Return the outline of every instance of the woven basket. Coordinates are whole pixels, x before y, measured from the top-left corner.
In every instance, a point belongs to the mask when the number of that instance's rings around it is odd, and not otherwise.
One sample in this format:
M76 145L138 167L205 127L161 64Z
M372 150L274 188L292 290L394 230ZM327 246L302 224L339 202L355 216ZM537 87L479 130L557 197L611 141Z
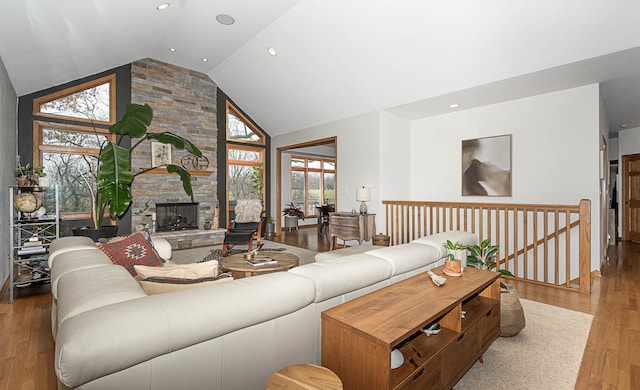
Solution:
M389 246L390 242L390 238L388 235L378 234L373 236L372 240L372 244L374 245L381 246Z
M517 292L513 286L507 285L507 290L501 292L501 302L500 309L501 313L500 322L501 337L509 337L514 336L520 332L525 327L526 323L524 313Z

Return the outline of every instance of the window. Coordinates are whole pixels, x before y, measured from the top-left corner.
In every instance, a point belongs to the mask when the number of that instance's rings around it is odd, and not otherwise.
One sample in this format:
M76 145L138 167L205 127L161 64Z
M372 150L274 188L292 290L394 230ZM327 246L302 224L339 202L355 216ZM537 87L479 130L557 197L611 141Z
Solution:
M249 121L241 114L229 103L227 103L227 140L242 143L247 143L263 145L265 144L265 138L263 134L253 126L251 122Z
M233 210L238 199L260 199L265 203L264 184L265 136L257 127L227 101L227 148L227 199L228 221L234 218Z
M109 133L107 126L115 121L115 75L102 78L35 99L33 105L34 125L34 139L33 164L44 166L44 171L59 188L60 211L65 215L81 218L89 217L92 204L92 187L95 183L96 167L101 145L108 139L115 139L115 135Z
M115 114L115 75L105 77L101 78L51 94L44 96L34 100L33 112L34 116L64 119L79 122L86 122L102 124L110 124L114 122Z
M304 210L306 215L315 216L318 214L316 207L325 204L335 204L335 160L331 159L299 156L291 155L291 168L290 193L291 201L296 205Z
M261 174L263 162L264 149L227 145L227 152L228 176L228 193L229 201L234 204L239 199L263 199L262 189L258 190L254 185L254 174L262 181Z

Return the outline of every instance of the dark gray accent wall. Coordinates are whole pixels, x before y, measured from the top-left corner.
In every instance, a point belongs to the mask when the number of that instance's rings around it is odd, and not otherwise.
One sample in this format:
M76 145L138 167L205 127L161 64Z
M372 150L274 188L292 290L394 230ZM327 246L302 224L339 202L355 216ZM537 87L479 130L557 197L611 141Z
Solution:
M218 174L218 198L220 202L220 213L221 217L220 222L221 228L228 224L227 218L226 201L227 194L226 181L226 131L227 125L226 104L227 100L258 128L265 136L265 177L264 188L266 207L267 205L266 215L269 216L271 212L269 206L271 203L271 171L269 168L271 165L271 138L268 133L252 120L250 116L245 112L226 95L222 90L218 89L217 109L220 114L218 117L218 127L220 130L218 133L218 143L222 152L218 154L217 166L219 167Z

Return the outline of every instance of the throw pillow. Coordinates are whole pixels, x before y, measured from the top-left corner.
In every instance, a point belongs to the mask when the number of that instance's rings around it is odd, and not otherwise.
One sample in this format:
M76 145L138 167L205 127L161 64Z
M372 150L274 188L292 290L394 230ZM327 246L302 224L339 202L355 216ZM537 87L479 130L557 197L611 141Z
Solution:
M154 277L145 279L140 281L140 284L146 293L149 295L164 293L187 289L234 280L229 274L222 274L217 277L211 277L196 279L186 279L172 278Z
M149 241L145 237L144 232L138 232L128 236L112 240L104 244L98 243L97 246L106 253L113 263L125 267L133 276L137 276L134 267L137 264L158 267L163 265L162 259L158 255Z
M141 279L145 279L154 277L184 279L198 279L218 276L218 260L212 260L203 263L183 264L173 266L157 267L152 267L141 265L135 265L134 268L137 274Z

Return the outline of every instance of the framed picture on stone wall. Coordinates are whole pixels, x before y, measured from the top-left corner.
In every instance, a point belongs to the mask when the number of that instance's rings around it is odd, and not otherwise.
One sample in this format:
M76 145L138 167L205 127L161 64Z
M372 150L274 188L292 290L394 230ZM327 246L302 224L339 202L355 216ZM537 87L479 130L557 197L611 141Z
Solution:
M151 166L154 167L167 164L171 164L172 161L171 156L171 145L155 141L151 141Z
M495 136L462 141L462 196L512 196L512 187L511 183L512 173L512 135L507 135Z

